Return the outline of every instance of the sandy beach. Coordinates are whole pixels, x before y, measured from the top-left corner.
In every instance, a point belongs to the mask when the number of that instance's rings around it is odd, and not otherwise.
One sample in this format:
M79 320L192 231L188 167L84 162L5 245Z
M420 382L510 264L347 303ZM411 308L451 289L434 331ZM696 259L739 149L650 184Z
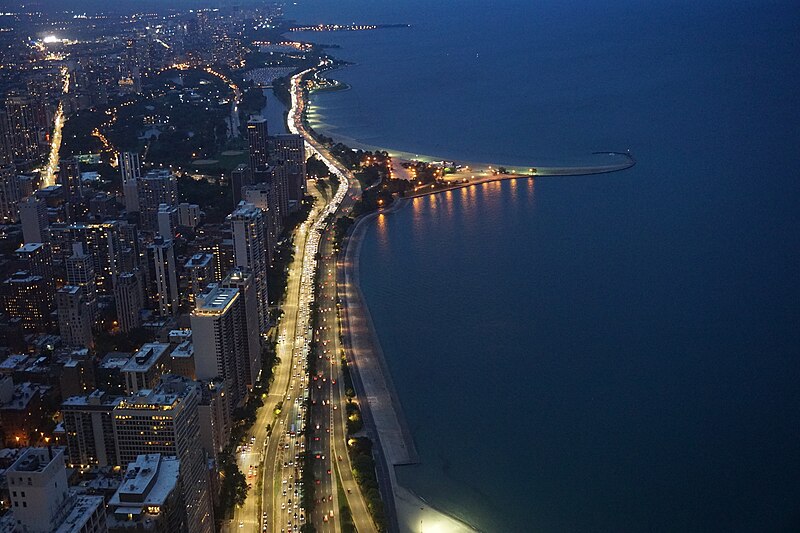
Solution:
M374 434L375 439L380 446L387 469L399 531L469 532L475 530L466 524L438 510L398 483L394 466L413 464L419 461L413 439L408 427L368 309L359 285L359 257L364 235L368 226L379 216L390 216L392 212L403 207L409 200L397 200L393 206L380 213L374 213L359 219L349 234L341 268L340 293L344 307L343 320L347 335L345 343L355 374L355 381L359 396L366 399L367 409L364 415Z

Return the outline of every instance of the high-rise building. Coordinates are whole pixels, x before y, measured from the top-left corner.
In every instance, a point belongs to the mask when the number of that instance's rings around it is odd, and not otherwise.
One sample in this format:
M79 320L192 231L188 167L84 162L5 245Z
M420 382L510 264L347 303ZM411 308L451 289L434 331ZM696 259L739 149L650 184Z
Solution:
M143 258L141 251L140 241L138 229L136 225L125 221L119 221L119 228L121 244L122 247L119 270L122 271L133 271L131 270L142 268Z
M242 200L242 187L252 184L252 174L249 166L245 164L241 164L231 171L231 181L233 200L234 207Z
M18 177L16 173L16 168L10 163L5 165L0 165L0 224L11 224L19 220L19 204L22 196Z
M275 229L275 234L278 235L283 231L283 219L289 212L289 208L288 183L283 165L272 165L260 167L253 172L253 180L255 184L249 187L251 189L257 185L266 186L270 188L270 211ZM243 189L242 193L243 197L246 193Z
M99 295L109 295L113 292L114 279L122 270L122 261L124 248L122 240L121 225L119 221L107 221L99 223L60 225L54 225L49 228L48 234L53 250L53 255L63 260L67 260L74 252L72 245L77 242L84 243L85 251L92 259L97 288Z
M273 190L275 211L273 213L275 222L276 231L279 235L283 228L283 220L289 213L289 209L288 180L285 166L282 164L277 164L258 167L253 172L255 184L265 183L271 185Z
M278 210L276 200L276 194L272 183L265 183L260 183L243 187L241 191L243 199L242 201L253 205L261 209L265 214L267 233L267 258L268 264L272 264L275 249L277 245L278 235L278 226L276 226L279 220Z
M151 533L190 533L186 523L186 508L180 483L180 461L175 457L157 453L140 455L128 465L120 487L108 502L108 511L109 533L125 533L133 531L139 531Z
M117 464L126 464L136 461L138 455L158 453L177 457L180 461L180 480L186 512L188 530L194 533L213 533L214 526L205 456L201 447L196 445L200 440L198 409L201 393L197 383L179 376L165 375L156 389L141 391L135 395L123 399L116 407L113 415L117 454Z
M214 255L205 253L200 253L192 256L184 266L184 270L188 279L188 300L192 305L195 301L196 295L201 293L209 284L217 280L214 262Z
M178 225L191 228L195 228L199 225L201 217L201 211L199 205L183 202L178 204Z
M251 204L241 202L233 212L228 216L233 234L235 261L235 266L247 268L253 275L257 298L259 322L259 335L266 335L269 321L268 308L267 275L268 265L268 235L266 219L263 211Z
M16 531L22 533L107 533L107 527L104 500L102 496L81 495L70 491L68 487L63 448L27 448L5 473L11 498L11 509L16 526Z
M42 105L31 98L23 96L10 96L6 98L6 110L11 142L14 153L14 160L22 165L38 159L45 154L45 146L39 143L40 134L44 132Z
M230 269L234 268L235 264L234 244L233 239L223 238L213 243L210 247L210 250L213 254L215 258L215 266L217 279L222 279Z
M218 378L217 380L205 381L201 383L202 389L202 395L199 410L201 433L201 443L208 456L217 461L219 455L229 443L231 427L230 407L228 403L230 398L226 393L224 380Z
M288 198L290 205L293 204L295 210L298 207L306 192L306 162L305 141L301 135L293 134L281 134L274 137L274 150L272 156L273 160L283 164L286 169L288 184Z
M49 285L42 276L37 276L25 271L15 273L0 285L5 312L20 325L23 331L30 332L42 332L47 331L51 324L50 315L53 303L52 293Z
M148 246L148 256L152 258L151 268L150 285L150 293L154 297L156 308L162 318L177 314L179 305L179 297L175 254L173 241L157 237L153 243Z
M52 287L54 275L53 260L49 245L47 243L35 242L30 242L23 245L15 251L15 255L18 261L23 265L23 269L29 271L31 274L43 277Z
M97 286L93 260L86 252L84 243L80 242L74 242L72 246L73 254L65 261L67 279L67 283L70 285L81 287L84 297L90 308L92 317L95 317L97 313Z
M141 168L138 153L128 152L120 152L118 155L118 164L122 178L122 186L125 208L128 213L139 212L138 193L137 181L141 176Z
M172 206L165 204L161 204L157 212L157 234L164 239L174 239L176 230L179 223L179 212L178 207Z
M67 449L67 458L70 465L77 468L88 466L114 466L116 462L116 447L113 428L113 411L121 399L102 390L98 389L88 395L68 397L62 404L61 409L63 419Z
M49 240L47 230L49 223L46 202L33 195L18 203L19 215L22 225L23 236L24 242L46 242Z
M245 383L250 389L254 386L260 375L261 369L261 338L258 327L259 320L257 294L254 277L249 270L238 267L229 272L227 276L218 285L223 288L237 288L243 301L244 311L244 317L246 325L245 331L246 335L245 339L247 352L247 364L245 368Z
M74 221L78 213L79 207L82 201L82 190L80 165L76 157L59 160L59 167L57 179L57 183L62 186L67 203L68 221Z
M56 293L56 306L58 314L59 331L64 345L89 348L94 348L94 341L92 333L93 316L91 307L84 295L82 287L67 285L60 288Z
M157 215L160 205L176 206L178 202L177 177L168 170L152 170L137 180L138 203L141 227L145 230L154 232L158 229L157 224Z
M250 116L247 125L248 141L250 156L250 168L253 169L267 164L269 154L268 137L267 120L258 115Z
M141 326L141 311L144 307L143 300L143 292L141 284L140 275L138 271L132 272L124 272L117 276L116 282L114 288L114 293L118 324L121 332L128 332Z
M14 153L11 129L8 115L5 109L0 108L0 167L12 166L14 161Z
M194 350L196 376L199 380L210 381L218 378L222 379L231 398L229 408L234 409L243 399L246 393L246 369L247 365L246 324L244 302L237 288L221 288L212 284L205 292L197 296L195 309L191 314L191 322Z

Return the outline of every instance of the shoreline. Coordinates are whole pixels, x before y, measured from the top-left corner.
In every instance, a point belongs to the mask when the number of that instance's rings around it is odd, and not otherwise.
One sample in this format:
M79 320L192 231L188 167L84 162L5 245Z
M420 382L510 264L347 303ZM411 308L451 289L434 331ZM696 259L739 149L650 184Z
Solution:
M315 113L316 106L311 102L311 94L306 98L305 113L308 127L318 135L323 135L343 144L352 149L359 149L365 151L386 151L396 163L417 161L429 163L447 161L466 167L455 174L462 179L471 179L477 183L504 179L567 176L584 176L611 173L626 170L636 165L637 161L629 151L625 152L610 150L594 151L588 154L573 157L573 161L567 163L550 160L544 165L531 164L527 165L481 162L459 158L442 157L428 154L413 153L363 142L351 137L337 133L336 127L311 118L308 113ZM617 158L617 162L602 165L600 161L602 156L611 156ZM492 174L492 169L506 168L507 174ZM475 178L475 174L490 174ZM495 179L483 179L491 177Z
M397 527L399 531L415 531L424 525L435 530L459 533L476 532L480 529L430 504L398 481L395 467L420 463L392 377L360 285L360 253L366 231L370 223L379 217L395 212L411 202L414 198L495 181L552 176L582 176L622 171L634 166L637 160L628 152L603 151L591 153L593 161L603 154L617 158L617 162L605 165L585 162L580 165L528 166L473 163L405 152L377 147L324 130L326 125L307 116L314 111L310 93L303 93L303 117L308 121L303 133L312 137L311 131L327 136L353 149L387 151L393 159L393 170L398 172L404 161L452 161L461 167L442 182L423 186L402 197L398 197L388 208L359 217L347 233L337 264L337 283L341 288L342 318L347 334L342 333L342 341L351 366L356 394L360 397L366 432L374 442L373 450L380 489L391 528Z
M362 412L369 428L368 432L375 442L374 449L379 456L376 464L382 477L388 481L388 486L382 484L382 492L387 491L385 503L400 531L414 531L419 523L451 532L471 532L480 530L447 512L435 507L409 489L398 482L395 467L420 463L402 407L399 395L396 391L372 318L360 285L360 253L366 231L378 217L391 214L408 205L411 200L398 199L389 208L360 217L346 235L338 275L344 312L343 320L349 334L343 336L346 348L350 355L348 361L353 367L354 384L357 388L357 394L363 398Z

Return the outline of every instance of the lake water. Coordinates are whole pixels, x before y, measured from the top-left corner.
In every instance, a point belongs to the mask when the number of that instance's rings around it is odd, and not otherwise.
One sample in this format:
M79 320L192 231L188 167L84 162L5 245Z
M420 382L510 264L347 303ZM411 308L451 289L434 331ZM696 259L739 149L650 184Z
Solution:
M313 97L323 130L379 146L446 157L524 164L581 160L594 150L632 150L639 162L632 170L604 176L536 179L490 184L421 199L377 222L368 232L361 257L363 289L423 463L399 469L401 481L429 501L489 531L800 531L800 342L800 97L800 7L793 1L619 1L381 2L316 0L286 8L301 22L411 23L413 28L311 35L316 41L340 45L333 55L357 63L335 74L353 89Z

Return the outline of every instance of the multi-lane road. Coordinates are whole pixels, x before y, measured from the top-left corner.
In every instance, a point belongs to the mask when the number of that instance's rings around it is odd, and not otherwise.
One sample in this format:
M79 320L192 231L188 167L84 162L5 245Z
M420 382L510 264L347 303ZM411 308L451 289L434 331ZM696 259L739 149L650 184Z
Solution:
M275 369L274 379L246 446L239 453L238 462L251 487L245 504L236 510L230 530L265 531L286 533L299 530L307 522L312 522L317 530L326 533L340 533L338 490L339 479L359 532L375 531L352 474L346 450L344 395L338 362L341 352L336 311L336 263L329 232L325 231L330 215L352 208L358 186L350 173L304 131L302 125L303 102L300 80L305 72L292 78L292 107L289 114L289 131L305 135L309 154L316 154L338 178L339 185L330 200L316 192L314 206L307 220L299 228L295 236L295 254L290 266L282 318L277 327L277 351L280 362ZM301 486L303 453L312 454L312 487ZM310 354L314 334L311 323L313 306L319 310L321 324L331 324L316 332L319 350ZM314 516L308 516L302 505L304 491L314 491ZM307 402L313 411L308 443L303 437ZM318 357L317 371L313 377L308 375L308 357ZM315 283L317 268L322 268L319 301L315 301Z
M343 353L340 341L340 333L337 309L336 254L333 244L333 227L327 227L319 248L319 287L316 305L318 316L315 347L316 371L309 381L310 404L309 452L312 458L312 473L315 511L312 520L317 530L341 532L339 511L344 503L350 509L356 529L361 533L368 533L376 531L361 493L353 476L346 444L346 417L344 385L340 360ZM345 194L334 213L348 213L360 193L360 187L350 171L338 162L325 147L316 142L303 128L302 119L304 102L300 80L305 73L301 73L292 79L291 96L294 113L290 114L290 132L304 134L309 151L321 159L339 180L339 191L345 190ZM345 502L338 501L341 493L345 498Z

